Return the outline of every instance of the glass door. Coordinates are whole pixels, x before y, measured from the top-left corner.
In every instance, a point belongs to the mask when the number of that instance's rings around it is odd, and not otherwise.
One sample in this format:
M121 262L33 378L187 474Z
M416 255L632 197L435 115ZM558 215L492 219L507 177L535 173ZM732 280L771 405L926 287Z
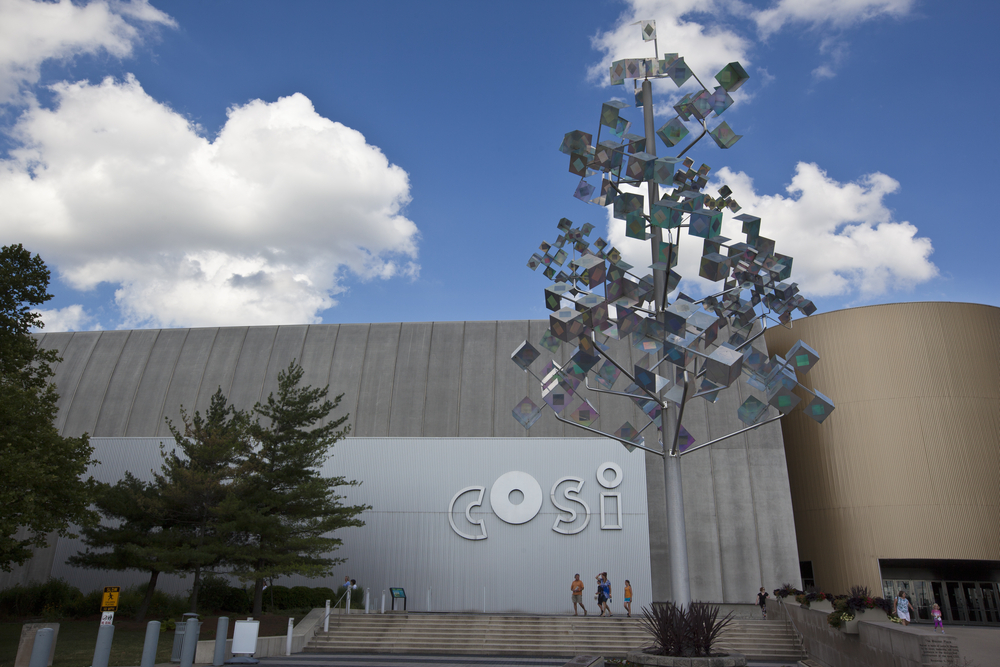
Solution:
M916 610L913 620L931 620L931 608L934 603L931 589L930 582L926 581L913 581L912 593L907 593L911 600L911 604Z
M982 594L983 611L986 623L1000 623L1000 607L998 607L998 584L987 582L981 582L980 586Z
M965 622L969 620L968 613L965 604L964 596L959 582L950 581L945 583L945 588L946 598L951 614L951 620Z
M968 621L975 623L983 623L984 621L979 585L974 582L962 582L962 592L968 615Z

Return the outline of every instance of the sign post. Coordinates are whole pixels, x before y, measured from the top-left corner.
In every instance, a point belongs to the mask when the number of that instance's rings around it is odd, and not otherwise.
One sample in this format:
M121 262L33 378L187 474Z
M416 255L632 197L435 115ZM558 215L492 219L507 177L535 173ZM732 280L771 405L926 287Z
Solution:
M104 587L101 605L101 610L102 614L101 625L113 625L114 614L117 609L120 592L120 586Z

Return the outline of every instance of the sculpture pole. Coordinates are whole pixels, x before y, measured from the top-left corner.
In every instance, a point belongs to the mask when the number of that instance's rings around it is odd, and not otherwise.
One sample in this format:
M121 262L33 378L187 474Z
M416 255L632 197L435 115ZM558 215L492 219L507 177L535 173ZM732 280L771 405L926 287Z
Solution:
M663 436L663 457L668 546L670 569L671 595L676 605L688 607L691 601L689 571L686 544L686 532L681 472L681 460L678 452L674 451L676 439L672 442L667 442L668 434L673 434L676 430L671 423L672 408L662 409L660 416ZM646 151L654 156L656 150L651 82L646 78L642 84L642 96L646 145ZM654 270L655 311L659 321L664 322L664 310L667 304L667 284L669 268ZM659 247L662 242L662 228L652 227L651 241L652 261L657 262L660 255ZM648 202L659 201L659 185L653 181L648 181ZM660 359L665 355L661 350Z

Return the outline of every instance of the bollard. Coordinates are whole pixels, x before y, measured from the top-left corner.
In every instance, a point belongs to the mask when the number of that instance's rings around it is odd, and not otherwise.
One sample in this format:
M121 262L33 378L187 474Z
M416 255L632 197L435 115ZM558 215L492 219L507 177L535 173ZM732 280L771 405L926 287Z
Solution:
M431 612L431 589L429 588L427 589L426 602L427 612Z
M329 632L329 625L330 607L331 601L328 599L325 604L324 628L324 632Z
M192 667L194 660L197 647L198 637L198 627L199 621L195 618L189 618L186 622L181 652L180 667Z
M290 656L292 650L293 628L293 618L289 618L288 622L286 638L286 656Z
M384 589L382 593L381 606L381 613L384 614L385 612L385 591Z
M108 667L114 632L114 625L103 625L100 626L96 645L92 663L92 667Z
M140 667L154 667L155 663L161 624L159 621L150 621L147 625Z
M229 617L219 617L218 621L214 651L213 662L213 667L221 667L225 661L226 647L228 636Z
M49 655L51 651L55 632L53 628L42 628L36 631L29 663L29 667L47 667Z
M484 585L483 608L483 613L486 614L486 588Z
M350 615L351 603L351 590L349 587L348 590L346 597L346 613Z
M365 592L364 603L365 614L369 614L369 607L370 589L366 588Z

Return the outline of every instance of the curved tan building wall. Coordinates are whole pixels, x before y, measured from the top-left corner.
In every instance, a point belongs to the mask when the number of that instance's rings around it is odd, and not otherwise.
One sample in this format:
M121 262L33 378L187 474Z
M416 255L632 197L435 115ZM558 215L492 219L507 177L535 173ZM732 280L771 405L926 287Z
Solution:
M797 410L782 421L800 560L812 561L817 587L840 593L859 583L881 592L878 559L947 559L1000 560L1000 324L1000 309L990 306L950 303L909 303L865 307L822 314L795 321L793 330L775 327L764 336L772 353L783 354L800 338L819 352L822 360L802 381L806 386L815 387L834 400L836 411L820 426Z

